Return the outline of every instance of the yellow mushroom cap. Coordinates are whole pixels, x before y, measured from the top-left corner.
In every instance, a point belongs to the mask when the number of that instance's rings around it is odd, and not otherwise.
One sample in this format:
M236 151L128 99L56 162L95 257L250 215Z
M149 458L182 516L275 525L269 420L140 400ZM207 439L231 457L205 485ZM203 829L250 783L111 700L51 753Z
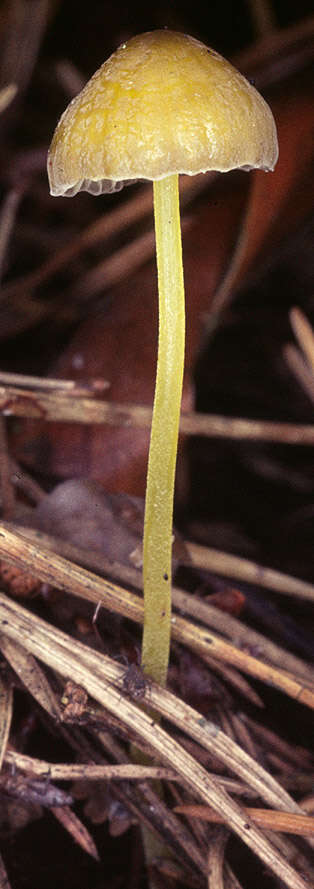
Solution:
M133 38L118 48L93 76L81 92L70 104L62 116L56 129L48 155L48 175L52 195L72 195L83 189L95 194L117 190L127 181L139 179L157 180L174 173L195 174L212 170L223 172L236 168L273 170L278 156L276 128L270 108L258 92L235 68L217 53L192 37L167 30L156 30Z

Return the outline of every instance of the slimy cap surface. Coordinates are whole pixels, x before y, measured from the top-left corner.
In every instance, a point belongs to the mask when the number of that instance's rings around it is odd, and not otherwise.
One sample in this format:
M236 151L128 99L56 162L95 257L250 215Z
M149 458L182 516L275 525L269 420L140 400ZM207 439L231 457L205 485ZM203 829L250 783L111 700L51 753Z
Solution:
M125 182L140 179L157 180L174 173L195 174L212 170L224 172L237 168L273 170L278 156L276 128L271 110L259 93L229 62L197 40L184 34L165 30L157 30L134 37L118 48L94 75L65 111L56 129L48 155L48 175L52 195L72 195L83 189L96 194L118 190Z

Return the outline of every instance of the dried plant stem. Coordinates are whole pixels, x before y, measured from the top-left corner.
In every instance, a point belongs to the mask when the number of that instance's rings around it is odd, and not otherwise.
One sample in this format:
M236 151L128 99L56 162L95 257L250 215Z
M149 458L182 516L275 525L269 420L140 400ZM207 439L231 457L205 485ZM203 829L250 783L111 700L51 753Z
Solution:
M224 889L243 889L242 885L237 878L227 862L225 868L225 872L224 876L225 878L225 882Z
M0 639L0 650L14 671L23 681L23 683L33 697L53 719L61 718L61 711L60 704L56 695L52 690L45 674L33 656L26 651L24 647L14 640L2 635Z
M75 279L67 294L67 299L71 302L77 300L81 303L117 285L133 274L153 257L155 241L153 229L145 232L134 240L120 248L115 252L98 263L78 279Z
M299 349L292 344L287 344L283 350L283 354L288 364L290 369L294 374L297 380L305 392L312 403L314 402L314 380L313 371L304 358Z
M143 699L201 745L238 776L271 806L298 813L300 809L278 782L212 722L208 721L174 695L150 682ZM0 610L1 628L5 636L16 640L28 650L50 663L50 655L57 662L64 649L77 657L83 666L101 676L105 684L109 682L121 689L123 685L124 668L108 657L100 654L47 624L4 596L0 594ZM115 715L120 717L119 707ZM135 721L133 728L137 731L137 725Z
M66 266L73 261L84 251L101 244L102 246L110 239L116 237L128 227L143 220L152 211L152 193L150 187L141 189L118 206L106 213L74 237L64 246L42 263L39 268L32 272L7 285L3 290L3 297L11 300L27 292L30 297L38 287L43 285ZM191 200L209 184L215 177L214 172L193 177L181 176L181 194L183 203ZM133 252L139 257L140 252L136 241L132 244ZM151 237L150 244L150 257L154 252L154 241ZM140 263L145 260L144 254Z
M256 828L252 820L216 783L204 769L147 714L122 695L121 691L108 684L104 678L103 662L107 659L46 624L3 596L0 596L0 626L5 635L19 640L28 650L62 675L73 677L74 681L82 685L90 695L111 712L118 713L120 719L138 733L139 739L143 739L166 764L175 767L187 786L207 805L220 814L229 826L290 889L309 889L306 881L284 859L262 832ZM192 719L200 726L205 722L205 735L211 735L216 747L219 730L213 731L210 724L182 702L175 698L179 711L184 707L184 729ZM284 795L288 802L288 810L298 812L298 808L281 788L280 796ZM173 697L163 689L153 696L151 688L150 697ZM267 775L267 783L273 780ZM86 664L91 657L90 667Z
M226 576L235 578L267 588L286 595L291 595L307 599L314 602L314 585L266 567L246 559L190 542L186 542L188 553L194 563L200 568Z
M223 870L224 872L224 860L226 847L230 833L224 828L219 828L211 839L208 856L208 889L225 889ZM177 811L181 808L177 807Z
M15 526L10 523L9 530L16 530L27 538L48 551L56 553L77 564L140 590L142 589L141 573L136 569L119 562L112 562L100 553L84 549L61 539L52 537L37 530L19 526ZM194 620L217 630L232 641L236 639L238 646L247 648L248 627L240 620L218 609L197 595L190 594L174 585L172 592L173 607L183 616L191 616ZM261 633L250 627L250 646L260 653L265 660L293 674L300 679L306 679L309 684L313 685L313 668L300 658L273 642ZM279 586L282 590L284 583L288 586L293 579L296 585L303 582L278 573ZM267 588L268 569L263 569L258 564L248 562L256 569L256 584L261 570L265 571L265 587ZM217 666L218 662L209 655L204 656L207 663ZM260 702L257 694L251 690L252 700L258 707ZM269 587L275 590L275 586L270 582ZM236 681L241 682L241 677Z
M6 416L12 416L39 419L49 422L57 422L82 423L82 416L85 424L111 425L141 428L149 428L151 424L152 412L150 408L142 405L104 401L85 395L87 389L89 396L94 382L76 384L71 381L58 381L58 386L49 385L49 379L34 378L33 389L28 381L24 384L22 375L18 386L18 375L1 373L0 378L0 412ZM314 444L314 425L286 423L209 415L191 412L181 414L180 423L180 432L189 435L257 441L272 441L273 443L310 446ZM49 391L54 388L59 391Z
M86 780L91 781L128 780L142 781L147 779L175 781L181 780L174 769L155 766L148 766L129 763L113 765L76 764L63 764L46 762L9 750L5 757L5 761L12 766L29 772L38 776L46 778L52 781L67 781Z
M54 781L67 781L83 779L87 781L112 780L145 780L149 778L159 780L182 783L182 779L174 769L153 765L143 765L131 763L127 761L113 765L88 763L57 763L44 761L8 748L4 756L4 762L14 769ZM243 795L247 797L258 795L239 781L212 773L212 778L227 791L238 796ZM127 758L124 748L118 753L113 749L117 743L110 734L108 740L111 755ZM101 742L105 734L101 732L97 734Z
M60 806L51 808L52 813L65 829L81 847L85 852L93 857L97 861L99 861L99 855L95 844L89 832L80 820L75 814L72 808L66 806L58 807Z
M271 0L247 0L247 4L249 8L255 31L258 38L266 37L273 32L276 26L276 18L274 8Z
M9 685L0 675L0 770L1 770L6 751L11 725L13 713L13 690L12 685Z
M139 623L143 622L143 604L140 598L117 584L107 581L52 553L37 546L21 534L10 530L1 523L0 528L0 553L6 560L25 569L26 566L42 580L53 586L58 586L73 595L78 595L98 605L99 601L106 608ZM294 699L314 709L314 690L288 673L267 664L219 637L210 630L189 622L180 616L173 616L171 626L173 638L181 642L200 654L205 653L227 662L248 673L280 689Z
M284 760L289 762L293 769L307 768L311 769L312 765L312 756L310 751L298 745L296 746L291 744L286 740L278 735L268 727L254 719L247 714L242 714L242 721L249 727L258 743L263 745L265 750L269 750L282 756Z
M22 190L17 190L11 189L8 193L3 202L0 214L0 281L2 281L4 263L10 239L16 221L16 217L22 195ZM1 102L1 92L0 94L0 104Z
M196 595L191 595L174 586L173 593L173 603L183 616L189 615L199 622L216 630L232 641L236 639L238 647L247 648L248 631L250 635L250 650L254 650L267 661L291 673L299 678L305 679L311 686L313 682L313 669L311 664L307 664L300 658L273 642L261 633L250 627L249 631L246 624L231 615L216 608ZM257 574L260 566L255 565ZM291 578L287 577L288 583Z
M30 500L37 505L42 500L46 493L36 481L23 469L20 466L10 455L10 463L12 475L12 482L16 488L20 489L26 496Z
M280 812L268 809L263 809L245 806L244 809L256 824L266 829L296 835L314 837L314 818L310 816L301 814L293 814L285 812ZM205 806L193 805L185 805L175 807L174 811L179 814L183 814L200 818L209 822L218 823L223 823L223 818L218 817L216 813L209 811Z
M304 314L299 307L293 307L290 312L290 320L294 333L311 370L314 374L314 334L312 326Z
M37 390L42 391L47 390L58 398L60 393L66 396L69 395L77 397L95 394L99 395L100 392L109 387L109 382L97 380L96 385L93 380L85 383L69 379L46 377L39 377L32 375L11 373L0 370L0 385L2 384L14 387L23 387L29 390L33 390L35 397Z

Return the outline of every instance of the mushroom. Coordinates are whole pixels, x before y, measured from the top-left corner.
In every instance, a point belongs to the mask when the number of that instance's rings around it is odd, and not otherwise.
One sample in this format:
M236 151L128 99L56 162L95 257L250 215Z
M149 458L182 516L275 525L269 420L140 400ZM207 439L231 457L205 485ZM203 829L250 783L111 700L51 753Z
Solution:
M273 170L278 156L278 149L275 123L268 105L252 85L216 52L190 36L166 30L157 30L134 37L120 46L95 74L63 114L54 134L48 157L48 173L52 195L74 195L82 189L97 195L118 190L125 184L139 179L153 181L159 301L159 333L157 371L146 488L143 553L144 616L142 666L146 674L162 684L166 683L170 643L171 619L171 563L174 484L184 361L185 313L179 202L178 174L194 175L211 170L225 172L235 168Z

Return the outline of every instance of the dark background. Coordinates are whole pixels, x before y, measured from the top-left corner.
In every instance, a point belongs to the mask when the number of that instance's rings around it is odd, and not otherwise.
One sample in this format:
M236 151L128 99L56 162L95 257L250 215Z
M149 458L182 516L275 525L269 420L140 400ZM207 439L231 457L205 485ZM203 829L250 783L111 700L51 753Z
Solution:
M270 444L194 439L187 444L188 480L185 498L177 510L177 521L183 533L208 545L236 553L313 581L314 487L312 449ZM313 423L313 408L306 394L288 370L281 353L284 343L293 340L288 314L291 307L298 304L312 323L314 319L314 268L313 251L314 217L308 211L296 228L283 236L235 293L215 332L203 341L195 368L196 408L202 412L304 423ZM51 5L50 20L44 32L36 64L7 123L2 123L0 192L3 199L16 169L14 160L27 150L45 156L55 124L65 106L64 92L54 75L55 63L67 59L84 82L120 43L142 31L166 27L190 33L230 58L253 46L258 37L248 2L166 3L77 2L66 0ZM133 828L121 840L109 838L103 826L95 828L94 837L107 869L92 863L67 837L49 814L15 834L2 832L2 845L13 889L97 889L123 887L126 861L134 862L138 837ZM40 240L33 236L41 227L52 250L54 229L63 225L66 238L101 212L105 205L85 196L80 203L80 223L74 201L61 209L48 210L48 189L43 160L34 193L28 193L18 219L24 233L21 241L18 226L6 262L4 281L9 282L35 267L42 257ZM313 611L308 604L242 585L245 601L243 619L307 659L313 657ZM35 330L3 339L1 367L13 371L45 373L76 330L43 325ZM292 743L312 743L312 716L277 693L255 684L265 703L269 725L286 735ZM280 30L297 25L314 11L311 1L273 0L271 8L275 26ZM35 729L28 733L29 752L36 756L65 758L70 752L42 726L36 715ZM233 851L245 889L256 885L256 863L234 843ZM20 738L30 717L28 699L19 693L15 729ZM0 44L5 47L7 3L0 7ZM270 889L275 883L260 869L257 889ZM28 0L30 18L38 15L38 2ZM52 476L42 480L48 489L58 480ZM285 89L294 90L294 74ZM146 884L144 878L133 886Z

